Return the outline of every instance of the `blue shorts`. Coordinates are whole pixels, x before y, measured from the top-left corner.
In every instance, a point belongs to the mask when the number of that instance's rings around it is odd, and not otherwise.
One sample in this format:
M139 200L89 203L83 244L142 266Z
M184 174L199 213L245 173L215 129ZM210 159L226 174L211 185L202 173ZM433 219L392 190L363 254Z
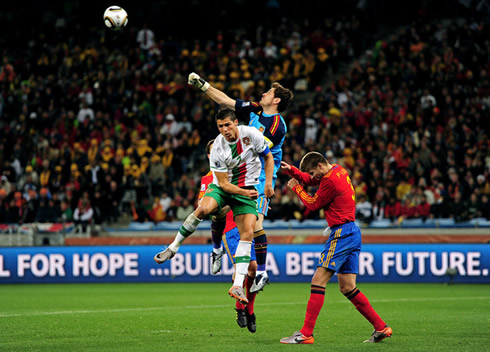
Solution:
M259 178L259 182L255 187L257 190L259 195L257 199L257 208L258 214L262 214L266 216L268 212L268 207L270 200L269 198L265 197L264 191L265 189L265 174L263 171ZM272 181L272 186L274 189L276 181L277 177L275 172Z
M359 255L361 248L361 233L359 228L354 222L350 222L343 225L331 228L332 231L329 238L325 244L319 260L318 267L324 267L337 272L338 273L352 273L357 274L359 265Z
M234 256L240 240L240 236L237 226L224 234L223 239L223 243L225 250L232 265L236 264ZM254 242L252 242L251 257L250 261L256 261L256 256L254 246Z

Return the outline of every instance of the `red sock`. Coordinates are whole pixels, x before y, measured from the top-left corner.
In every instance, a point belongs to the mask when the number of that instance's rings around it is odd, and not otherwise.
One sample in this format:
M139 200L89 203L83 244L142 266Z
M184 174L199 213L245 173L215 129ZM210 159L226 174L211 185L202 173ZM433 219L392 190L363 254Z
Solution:
M312 336L318 315L322 308L324 302L325 294L325 287L315 285L311 285L311 291L309 301L308 301L306 314L304 324L301 330L300 330L303 335L308 337Z
M344 295L353 303L356 308L373 326L376 331L381 331L386 325L384 321L380 317L372 307L369 301L365 295L356 287L355 289L348 293Z
M247 311L250 315L254 313L254 304L257 293L257 292L252 293L250 292L250 288L252 287L254 280L254 279L247 275L244 285L246 290L246 294L248 301L248 303L246 307Z
M247 307L245 305L241 303L237 300L236 303L236 309L243 310Z

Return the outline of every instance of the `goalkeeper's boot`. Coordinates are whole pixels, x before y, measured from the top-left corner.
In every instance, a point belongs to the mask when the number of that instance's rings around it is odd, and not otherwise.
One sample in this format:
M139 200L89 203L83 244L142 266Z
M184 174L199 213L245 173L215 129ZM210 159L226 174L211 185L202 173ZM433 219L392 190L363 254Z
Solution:
M370 338L370 339L363 341L366 343L377 343L381 341L386 338L391 337L393 332L391 328L387 324L384 329L380 331L378 331L374 330Z
M253 284L250 289L251 294L252 293L256 292L261 291L264 289L265 285L269 284L270 282L266 271L256 276Z
M235 308L236 312L236 319L237 323L240 328L243 328L247 326L247 316L245 310L246 309L241 309Z
M168 248L167 247L164 251L160 252L155 255L154 259L156 263L161 264L174 257L176 253L172 249Z
M221 269L222 265L222 258L224 254L224 252L222 248L220 248L217 253L213 250L212 254L211 252L212 262L212 273L215 274L219 273Z
M296 332L291 335L291 336L284 338L283 338L279 341L284 344L312 344L314 343L314 339L313 335L308 337L304 336L301 332L302 331L296 331Z
M248 303L248 299L247 299L242 286L233 286L229 289L228 293L230 296L234 298L238 301L243 304L247 304Z
M247 312L246 311L247 326L248 330L252 333L255 333L256 331L256 317L254 313L250 314Z

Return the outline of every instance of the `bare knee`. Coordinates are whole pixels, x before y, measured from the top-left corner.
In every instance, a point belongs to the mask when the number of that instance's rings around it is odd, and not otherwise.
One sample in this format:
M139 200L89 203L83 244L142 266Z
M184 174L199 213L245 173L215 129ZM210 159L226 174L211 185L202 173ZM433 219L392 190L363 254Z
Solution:
M339 288L340 290L344 295L349 293L353 291L356 287L356 274L352 274L348 273L350 274L338 274L338 278Z
M208 215L210 214L212 210L210 206L204 205L199 205L194 212L194 214L197 218L202 219L203 219Z
M247 241L251 242L253 239L253 232L251 231L245 231L242 233L240 233L240 240L245 241Z
M340 290L344 295L349 293L353 291L356 287L356 285L349 284L345 284L341 285L339 282L339 288Z
M264 215L259 213L258 218L254 227L254 232L258 231L263 229L263 225Z
M332 276L334 272L330 270L322 267L317 267L317 269L314 274L312 279L311 284L317 286L325 287Z

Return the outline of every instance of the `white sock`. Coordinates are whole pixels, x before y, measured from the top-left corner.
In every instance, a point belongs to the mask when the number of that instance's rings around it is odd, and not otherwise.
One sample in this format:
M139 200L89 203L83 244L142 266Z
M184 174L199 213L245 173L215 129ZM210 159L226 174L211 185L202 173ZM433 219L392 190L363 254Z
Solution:
M168 247L169 248L175 252L176 252L179 250L180 246L184 241L187 238L178 233L177 234L174 240Z
M223 250L223 248L221 247L219 248L213 248L213 252L217 254L221 253Z
M252 242L250 241L239 241L239 243L235 254L236 272L234 281L233 286L238 286L243 287L243 283L245 278L247 274L250 261L251 248Z
M193 212L187 217L176 236L173 242L168 247L175 252L179 251L180 246L188 236L192 235L202 220L196 217Z

